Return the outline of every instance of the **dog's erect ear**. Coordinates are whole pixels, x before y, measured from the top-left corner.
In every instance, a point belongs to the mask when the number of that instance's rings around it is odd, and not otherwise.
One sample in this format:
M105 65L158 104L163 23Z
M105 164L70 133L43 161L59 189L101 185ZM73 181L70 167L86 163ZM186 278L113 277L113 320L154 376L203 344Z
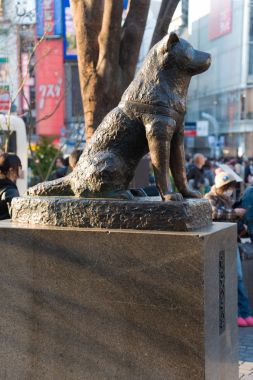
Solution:
M176 33L172 32L171 32L169 36L168 34L160 41L159 45L159 49L161 49L160 51L164 54L169 52L172 45L175 43L179 42L179 38Z
M168 47L175 43L179 42L179 38L175 32L171 32L168 40Z

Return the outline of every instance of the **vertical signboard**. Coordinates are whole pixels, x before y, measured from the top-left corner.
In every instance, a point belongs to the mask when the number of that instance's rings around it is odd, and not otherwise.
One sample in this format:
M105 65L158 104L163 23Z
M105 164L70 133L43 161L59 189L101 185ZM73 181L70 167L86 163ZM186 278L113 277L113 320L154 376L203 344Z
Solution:
M209 40L213 40L219 37L227 34L231 32L232 28L232 1L230 0L211 0L211 8L209 16L209 23L208 32Z
M36 51L36 69L35 73L36 77L36 110L37 132L39 135L52 136L59 136L60 132L64 125L64 76L63 53L63 45L62 40L57 39L55 40L44 40L38 47Z
M209 124L207 120L199 120L198 122L197 120L196 127L196 135L199 137L207 137L209 133L209 132L208 128Z
M8 85L0 85L0 111L8 111L10 106L10 90Z
M184 135L187 137L195 137L197 134L197 126L196 122L185 122Z
M54 36L62 36L63 31L62 24L62 0L36 0L36 19L37 35L38 37L47 36L53 37Z
M0 112L8 111L9 110L10 102L10 97L9 78L9 74L8 76L9 70L9 62L7 57L0 57Z
M63 23L64 45L64 58L68 60L77 60L77 53L76 36L75 32L73 19L69 0L64 0L63 3L63 21L64 19Z
M22 24L35 24L36 20L35 11L36 7L35 0L15 0L13 4L14 6L14 19L15 23Z
M0 57L0 83L1 85L9 83L8 82L8 69L9 61L7 57Z

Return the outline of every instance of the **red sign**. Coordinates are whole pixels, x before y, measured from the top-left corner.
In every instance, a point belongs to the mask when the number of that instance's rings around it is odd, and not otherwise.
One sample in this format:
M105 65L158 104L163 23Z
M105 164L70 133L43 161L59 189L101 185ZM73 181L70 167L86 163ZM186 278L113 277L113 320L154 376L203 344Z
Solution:
M195 137L197 134L197 123L195 122L185 122L184 133L185 136L190 137Z
M184 135L188 137L195 137L197 135L196 130L197 129L193 130L186 130L184 131Z
M209 40L212 40L224 35L230 33L232 29L232 5L231 0L211 0L211 9L209 17L209 30L208 32Z
M36 110L37 132L40 135L53 136L59 136L60 132L64 125L64 76L63 53L63 41L58 39L59 40L44 40L38 47L36 51Z

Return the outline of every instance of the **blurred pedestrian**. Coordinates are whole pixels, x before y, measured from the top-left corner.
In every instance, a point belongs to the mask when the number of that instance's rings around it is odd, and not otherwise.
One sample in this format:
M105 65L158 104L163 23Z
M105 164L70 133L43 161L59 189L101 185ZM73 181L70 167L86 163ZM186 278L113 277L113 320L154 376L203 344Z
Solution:
M246 209L240 206L240 207L233 208L233 193L236 188L236 182L234 177L228 173L219 171L215 178L215 183L210 192L204 196L210 201L212 209L212 217L214 221L218 221L237 222L238 232L238 240L243 226L242 219L246 213ZM238 294L238 313L237 322L239 327L253 327L253 321L252 312L250 308L247 292L244 284L241 264L241 260L238 247L237 248L237 268L238 284L237 288Z
M245 167L244 180L246 184L248 184L252 185L253 183L253 159L251 158L248 163Z
M214 176L213 166L210 160L206 160L204 165L203 168L204 173L204 177L208 179L209 185L211 188L214 184L214 182L215 174Z
M241 207L245 208L247 210L245 215L244 218L244 222L247 226L248 235L253 243L253 186L251 185L245 190L241 198L240 203Z
M193 160L192 155L188 153L188 155L187 153L185 157L186 165L186 171L188 174L189 170L193 167Z
M67 167L63 158L61 157L57 157L55 161L55 165L56 169L53 171L49 177L49 180L52 180L57 179L63 177L67 174Z
M19 192L16 183L17 178L21 175L22 166L19 158L17 155L5 153L0 153L0 220L7 219L11 218L11 214L10 210L11 202L14 197L19 197Z
M205 192L205 187L207 184L205 179L204 170L203 168L205 163L206 159L203 155L198 153L194 155L193 160L193 164L189 169L187 175L189 186L192 190L196 190L202 193L203 195Z

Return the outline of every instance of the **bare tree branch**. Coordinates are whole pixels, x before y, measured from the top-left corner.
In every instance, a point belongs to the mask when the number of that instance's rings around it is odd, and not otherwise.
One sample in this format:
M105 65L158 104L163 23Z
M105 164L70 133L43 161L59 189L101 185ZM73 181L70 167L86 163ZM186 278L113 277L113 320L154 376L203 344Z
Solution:
M180 0L163 0L160 9L156 24L151 43L150 48L154 45L168 33L168 29L174 13Z
M64 99L65 94L62 94L62 95L54 108L51 112L40 119L36 120L36 124L40 124L39 123L48 119L52 116L54 115L54 114L57 110Z
M132 79L134 75L141 45L146 23L149 9L150 5L150 0L131 0L127 17L125 21L124 25L122 29L122 37L120 49L120 57L119 62L120 66L125 74L126 82L125 87L129 84Z
M33 49L29 57L27 64L27 69L25 74L21 81L21 82L17 91L14 97L13 96L11 102L10 106L10 110L12 105L13 104L20 93L22 91L26 81L28 77L30 65L33 57L34 57L36 51L39 45L44 41L46 34L45 32L44 34L37 42L33 48Z

